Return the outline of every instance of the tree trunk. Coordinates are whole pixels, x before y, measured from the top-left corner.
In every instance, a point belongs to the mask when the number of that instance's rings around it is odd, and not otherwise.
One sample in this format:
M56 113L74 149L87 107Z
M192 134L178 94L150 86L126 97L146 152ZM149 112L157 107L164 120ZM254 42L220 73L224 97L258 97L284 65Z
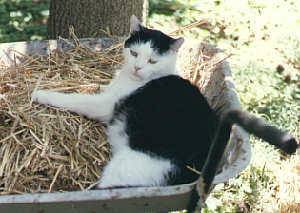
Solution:
M48 21L48 39L56 39L60 36L65 38L69 38L69 27L73 26L75 30L75 34L80 38L95 37L108 37L102 30L107 32L112 35L119 36L125 36L129 34L130 18L132 14L136 15L142 23L146 23L146 19L148 14L148 0L51 0L50 7L50 13Z

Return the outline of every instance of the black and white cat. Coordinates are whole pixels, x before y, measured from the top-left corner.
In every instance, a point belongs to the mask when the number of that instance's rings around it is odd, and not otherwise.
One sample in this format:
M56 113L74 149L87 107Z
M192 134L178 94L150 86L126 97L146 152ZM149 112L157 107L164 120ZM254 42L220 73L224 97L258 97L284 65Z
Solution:
M138 88L150 81L168 75L177 73L175 68L177 55L178 50L184 41L183 38L174 39L156 30L151 30L141 26L137 18L132 16L130 22L130 37L125 41L124 56L125 61L122 68L118 74L112 81L109 87L103 92L99 94L66 94L49 91L36 91L32 96L33 101L43 104L50 105L69 110L86 116L89 118L108 123L107 133L112 151L112 158L104 170L100 181L98 187L103 188L118 186L135 185L163 185L167 184L166 177L169 172L171 172L173 165L169 160L159 156L151 156L148 152L144 152L131 148L129 138L130 137L126 132L125 113L122 119L116 119L114 115L115 105ZM152 100L152 106L159 104L154 100ZM153 134L158 135L158 133Z
M125 41L124 50L125 62L122 69L106 90L99 94L66 94L43 90L34 92L32 96L33 101L43 104L50 105L69 110L99 121L107 123L107 133L112 152L112 157L104 169L102 176L97 187L102 188L134 186L159 186L189 183L197 179L198 175L187 168L187 164L199 170L203 169L207 192L212 181L228 140L232 124L237 123L250 132L264 139L289 153L294 153L298 145L295 139L275 127L270 126L262 120L238 110L231 110L220 117L210 107L208 103L197 87L192 85L189 81L178 76L175 66L178 51L184 40L183 38L174 39L156 30L149 29L141 25L135 16L131 16L130 37ZM209 160L205 160L209 154Z

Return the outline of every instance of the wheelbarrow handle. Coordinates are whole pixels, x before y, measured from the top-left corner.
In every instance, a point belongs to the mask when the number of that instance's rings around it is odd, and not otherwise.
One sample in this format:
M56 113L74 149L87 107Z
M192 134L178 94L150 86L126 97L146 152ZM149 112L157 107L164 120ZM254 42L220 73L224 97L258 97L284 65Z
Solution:
M198 212L202 207L210 192L211 192L214 178L221 165L223 158L224 153L229 140L224 140L224 138L229 138L231 130L233 124L237 124L243 127L248 132L253 134L271 144L275 146L288 154L294 154L299 145L295 138L274 126L271 125L263 119L254 116L246 112L239 110L231 110L226 111L221 118L220 123L218 127L207 157L199 178L196 185L196 189L199 196L199 200L197 205L196 212Z

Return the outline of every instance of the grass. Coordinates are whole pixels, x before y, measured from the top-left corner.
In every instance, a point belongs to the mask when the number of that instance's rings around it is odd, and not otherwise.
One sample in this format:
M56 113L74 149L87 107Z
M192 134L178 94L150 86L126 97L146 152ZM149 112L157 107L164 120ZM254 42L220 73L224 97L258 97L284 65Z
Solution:
M242 108L252 113L265 118L274 124L286 130L300 139L300 35L300 20L299 16L300 8L300 1L281 0L277 1L240 1L236 0L214 1L205 0L201 1L173 1L173 5L177 5L179 9L175 11L170 11L165 15L161 13L161 9L151 14L149 25L167 32L187 24L205 19L208 23L182 33L187 38L200 39L214 44L233 55L229 60L236 88L239 95ZM207 206L202 212L208 213L217 212L235 213L242 212L299 212L300 204L293 196L289 196L289 190L296 196L300 196L297 186L293 189L287 189L288 183L284 180L288 175L300 176L299 170L292 170L299 161L299 153L290 159L271 146L254 137L250 137L253 155L250 165L237 177L225 183L217 185L207 202ZM291 179L291 186L296 181Z
M50 4L50 0L0 0L0 43L5 42L9 42L31 40L39 40L46 39L47 26L46 25L49 9Z

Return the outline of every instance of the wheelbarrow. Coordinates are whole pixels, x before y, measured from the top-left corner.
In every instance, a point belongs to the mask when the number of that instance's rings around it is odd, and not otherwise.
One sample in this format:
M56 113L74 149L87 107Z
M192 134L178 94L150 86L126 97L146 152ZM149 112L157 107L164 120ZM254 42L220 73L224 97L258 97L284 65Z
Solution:
M72 212L81 213L89 213L104 212L108 213L117 212L164 212L187 209L190 203L195 190L201 188L202 182L201 178L197 181L192 183L172 186L156 187L137 187L65 192L42 193L15 195L8 195L0 196L0 212L7 213L35 213L60 212L67 213ZM179 53L178 67L182 71L181 75L190 79L197 85L208 100L211 106L220 113L225 110L233 108L238 110L240 107L238 97L231 79L231 71L225 55L222 51L210 45L198 42L185 42ZM233 126L230 137L222 158L220 162L218 171L213 181L213 186L217 184L225 182L234 177L246 168L250 160L251 152L248 134L244 130L237 126ZM0 45L0 60L13 67L23 59L15 58L14 50L27 55L40 54L45 55L54 50L64 50L69 47L65 45L60 41L52 40L52 41L8 43ZM113 39L81 39L79 42L93 49L101 49L109 47L113 43ZM205 58L210 58L210 68L201 70L201 65ZM201 195L200 191L200 199L204 202L208 194ZM186 70L194 70L192 73Z

